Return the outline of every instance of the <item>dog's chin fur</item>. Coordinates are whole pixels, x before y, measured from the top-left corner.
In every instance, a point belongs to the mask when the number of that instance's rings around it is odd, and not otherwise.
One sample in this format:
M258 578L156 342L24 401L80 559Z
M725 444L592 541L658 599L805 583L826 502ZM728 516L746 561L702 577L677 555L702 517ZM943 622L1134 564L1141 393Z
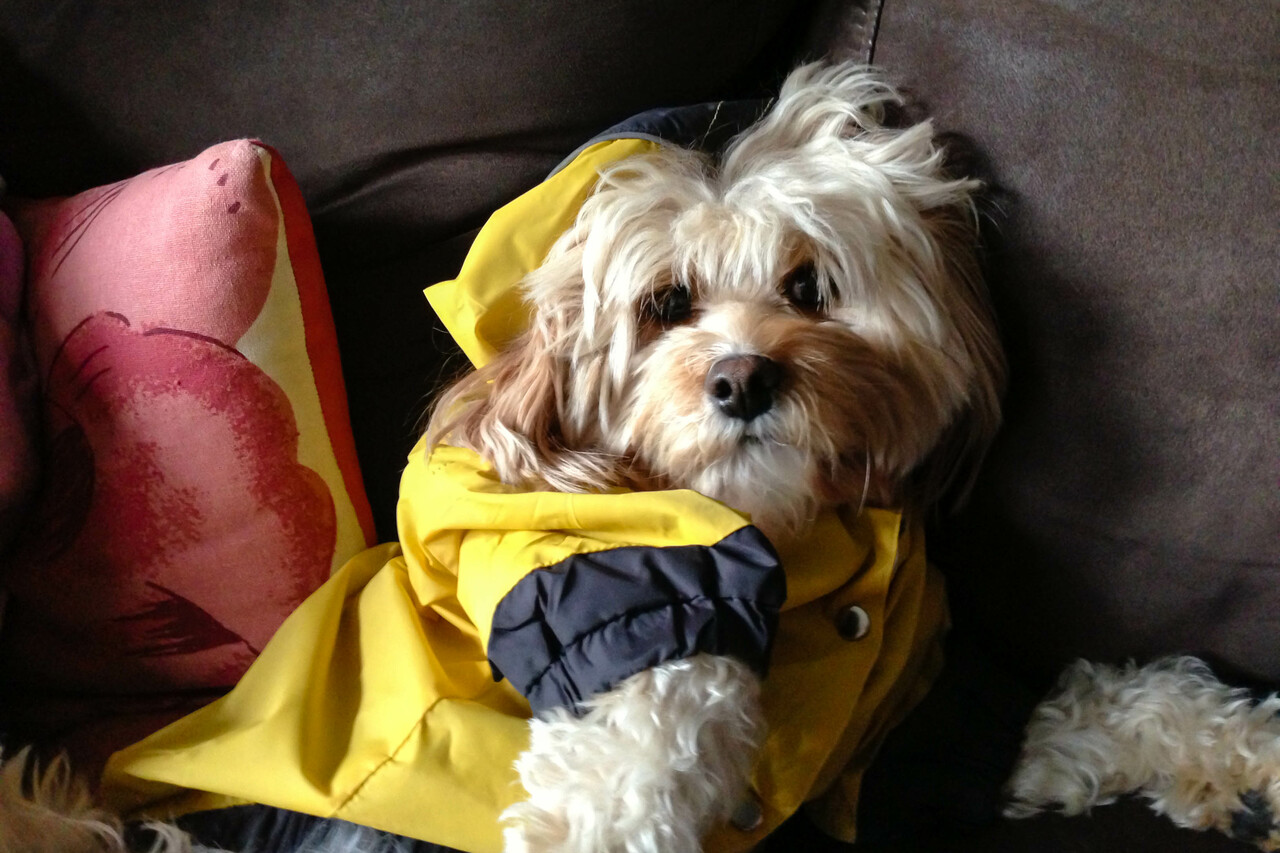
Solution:
M1004 366L975 262L974 181L948 178L929 123L894 129L883 124L884 107L898 96L863 67L811 65L792 72L770 112L733 142L722 158L670 147L606 167L574 224L522 284L532 319L528 331L489 364L441 395L427 438L475 449L512 486L573 492L631 488L691 488L742 511L774 541L802 535L820 513L831 508L927 503L968 477L997 427ZM562 711L531 723L532 744L516 765L530 798L507 812L507 850L573 853L695 852L705 831L738 805L761 729L753 676L733 660L697 658L644 671L594 700L581 718ZM749 419L726 414L707 388L714 363L728 356L765 357L780 369L768 409ZM816 286L805 295L794 283L802 278Z
M774 540L803 534L805 525L816 515L819 501L811 484L810 460L803 450L784 444L752 439L741 443L737 450L705 465L688 485L693 490L714 497L752 517L755 524Z

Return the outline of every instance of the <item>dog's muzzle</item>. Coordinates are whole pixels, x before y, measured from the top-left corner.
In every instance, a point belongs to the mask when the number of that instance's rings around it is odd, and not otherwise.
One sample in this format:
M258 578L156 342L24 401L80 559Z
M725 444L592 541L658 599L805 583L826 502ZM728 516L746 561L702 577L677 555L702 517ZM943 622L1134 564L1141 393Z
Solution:
M748 422L770 410L773 406L776 393L782 383L784 374L782 366L766 356L752 354L725 356L713 363L707 375L704 386L706 393L718 409L729 417Z

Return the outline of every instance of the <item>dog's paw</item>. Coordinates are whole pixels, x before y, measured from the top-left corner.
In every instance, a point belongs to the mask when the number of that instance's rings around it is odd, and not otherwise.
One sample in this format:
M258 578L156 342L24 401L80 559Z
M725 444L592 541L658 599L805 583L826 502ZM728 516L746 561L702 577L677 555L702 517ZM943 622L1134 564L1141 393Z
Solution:
M1185 828L1217 830L1265 850L1280 850L1280 695L1255 702L1245 691L1223 685L1201 660L1183 657L1163 659L1144 667L1110 667L1078 662L1064 673L1058 693L1037 707L1029 724L1020 759L1006 787L1009 798L1005 816L1026 817L1048 809L1075 815L1129 792L1147 799L1153 810Z
M1229 812L1226 823L1217 827L1229 836L1254 845L1265 851L1280 851L1280 779L1263 790L1253 789L1238 796L1239 808Z
M1265 851L1280 851L1280 776L1259 787L1241 791L1219 787L1198 777L1176 779L1164 790L1143 793L1151 799L1154 810L1167 816L1175 823L1186 828L1205 830L1212 829Z
M716 821L728 818L743 795L759 732L758 681L747 666L728 658L701 655L641 672L591 702L581 718L561 709L530 723L530 745L515 766L529 797L504 812L506 853L691 853L701 849L701 838Z

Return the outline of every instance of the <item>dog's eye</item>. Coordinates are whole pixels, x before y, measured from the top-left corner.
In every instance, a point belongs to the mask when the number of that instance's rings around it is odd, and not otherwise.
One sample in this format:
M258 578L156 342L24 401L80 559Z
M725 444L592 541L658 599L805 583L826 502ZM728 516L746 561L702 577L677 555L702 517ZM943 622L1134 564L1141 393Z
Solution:
M817 272L812 264L806 264L799 267L790 273L784 282L783 289L784 296L796 307L804 311L816 312L824 309L824 301L819 283Z
M680 322L689 318L693 310L692 295L688 285L678 284L654 295L651 309L653 316L664 324L671 324Z

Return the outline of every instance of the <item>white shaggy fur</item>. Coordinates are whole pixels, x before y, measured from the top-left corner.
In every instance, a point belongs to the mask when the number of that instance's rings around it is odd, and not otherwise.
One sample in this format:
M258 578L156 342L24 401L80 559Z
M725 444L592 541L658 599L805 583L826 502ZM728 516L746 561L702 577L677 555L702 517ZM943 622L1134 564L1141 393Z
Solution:
M673 661L632 676L615 689L591 701L584 717L576 718L561 708L531 723L531 745L515 765L530 799L509 809L503 817L513 825L505 832L508 853L548 850L642 853L646 851L695 851L713 822L727 819L743 795L761 727L758 703L758 679L745 665L728 658L699 655L688 659Z
M1246 691L1225 686L1195 657L1166 658L1144 667L1114 667L1078 661L1064 673L1057 693L1037 707L1029 724L1021 757L1007 787L1011 800L1005 814L1022 818L1049 809L1078 814L1132 792L1149 800L1153 809L1181 826L1196 829L1214 828L1272 851L1280 846L1280 695L1255 703Z
M23 749L9 759L0 754L0 853L128 853L122 825L118 817L95 806L89 787L73 773L65 756L59 756L41 769L29 749ZM150 823L146 825L156 835L148 853L218 853L201 847L193 847L185 834L173 827L159 823Z
M224 849L197 844L185 833L173 825L151 820L142 826L153 835L148 841L128 843L120 818L95 806L88 784L74 775L65 757L60 756L41 769L29 749L23 749L9 758L0 760L0 853L230 853ZM236 827L245 840L238 853L412 853L415 841L344 821L319 821L295 833L289 850L258 844L264 824L274 826L273 816L267 812Z

